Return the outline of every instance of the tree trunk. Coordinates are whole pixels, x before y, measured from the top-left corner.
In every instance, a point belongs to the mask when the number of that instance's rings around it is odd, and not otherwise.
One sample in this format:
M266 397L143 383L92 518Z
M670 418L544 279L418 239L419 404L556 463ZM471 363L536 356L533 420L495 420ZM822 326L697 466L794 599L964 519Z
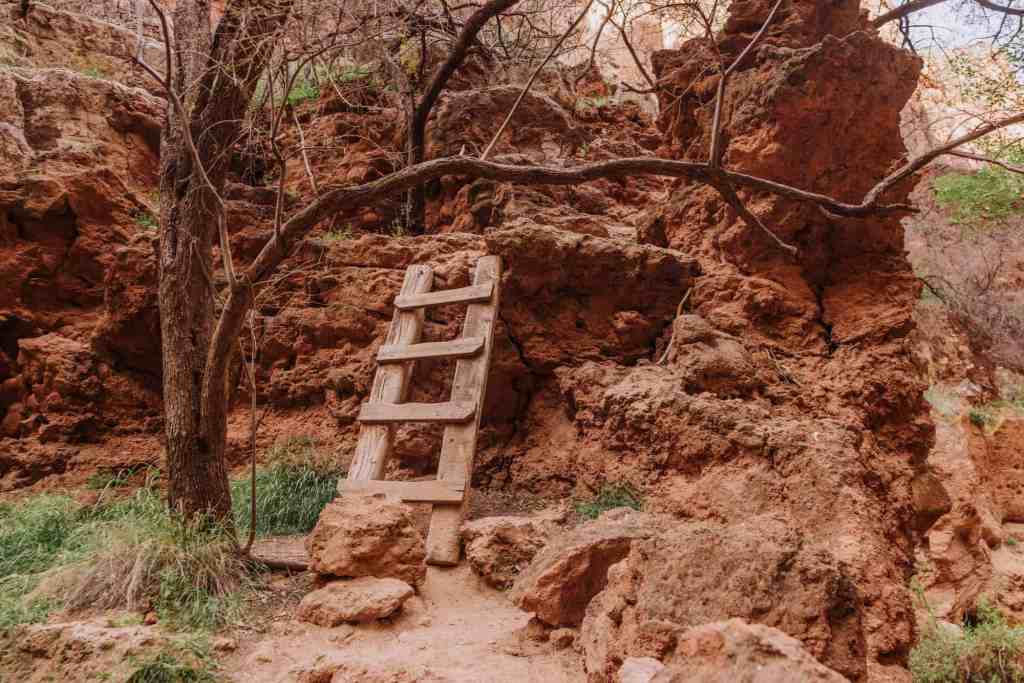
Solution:
M158 299L161 319L163 388L169 507L186 518L207 514L212 520L229 520L231 501L224 455L227 406L204 406L202 391L215 319L214 286L210 276L219 207L209 189L199 182L181 127L195 123L180 121L171 108L161 142L161 206ZM212 41L208 1L179 2L174 14L176 41L173 85L179 93L189 92L186 106L194 106L201 94L198 88L186 89L204 72ZM223 164L206 164L208 173L219 192L224 183Z

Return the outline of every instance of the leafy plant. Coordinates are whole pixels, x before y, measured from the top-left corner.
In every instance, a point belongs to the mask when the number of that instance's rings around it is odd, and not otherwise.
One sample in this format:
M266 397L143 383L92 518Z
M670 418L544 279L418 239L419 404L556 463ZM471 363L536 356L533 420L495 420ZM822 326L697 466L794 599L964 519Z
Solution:
M945 628L932 616L918 643L910 653L909 667L915 683L1019 683L1024 680L1024 669L1021 664L1024 629L1010 626L999 610L983 600L977 605L975 618L964 625L961 631L953 627Z
M158 221L153 215L146 211L140 211L135 214L136 223L141 227L148 230L152 230L158 228Z
M610 98L606 96L589 96L578 99L576 103L577 110L584 110L597 109L608 105L610 101Z
M93 66L82 69L82 74L90 78L99 79L105 78L105 75L103 71L97 67Z
M641 497L630 485L605 485L595 497L588 501L577 502L575 508L576 514L585 519L595 519L605 511L621 507L627 507L637 510L641 509L642 503Z
M306 78L302 77L296 80L291 90L286 97L287 104L294 106L306 101L318 99L321 95L320 86Z

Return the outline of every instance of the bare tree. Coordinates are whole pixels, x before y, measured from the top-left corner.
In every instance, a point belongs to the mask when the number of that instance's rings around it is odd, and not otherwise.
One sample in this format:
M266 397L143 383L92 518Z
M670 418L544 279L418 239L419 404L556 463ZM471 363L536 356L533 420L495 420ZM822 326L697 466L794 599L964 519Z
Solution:
M714 187L751 227L775 236L740 200L737 190L765 192L812 204L836 216L859 217L915 211L911 206L886 203L887 191L934 160L1005 126L1024 122L1024 113L982 123L970 132L911 159L872 188L860 202L852 203L726 168L721 117L717 117L708 161L636 157L566 168L510 165L463 156L423 161L424 126L429 113L485 24L518 5L519 0L489 0L473 12L430 80L424 96L419 100L410 139L414 163L369 183L345 187L319 188L318 197L285 220L279 199L272 234L253 262L242 270L235 267L225 227L224 190L231 153L239 139L258 83L267 71L295 0L239 0L229 3L214 31L205 0L179 0L173 13L173 35L155 0L149 0L162 20L167 52L167 71L162 74L145 67L164 86L170 103L162 150L159 284L170 505L185 515L204 513L227 520L231 507L224 453L232 358L257 297L305 234L330 216L353 207L372 205L448 175L524 184L572 185L599 179L649 174L685 178ZM719 63L718 102L724 96L729 76L753 50L775 15L776 5L760 30L732 64ZM218 292L213 275L216 249L227 284ZM781 248L796 251L775 238Z

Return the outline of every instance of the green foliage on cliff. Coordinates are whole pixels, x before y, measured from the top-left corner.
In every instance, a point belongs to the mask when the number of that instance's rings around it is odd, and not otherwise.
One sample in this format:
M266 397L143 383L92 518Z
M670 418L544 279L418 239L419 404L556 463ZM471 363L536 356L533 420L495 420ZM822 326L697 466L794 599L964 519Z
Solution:
M982 601L977 608L975 620L963 626L962 631L952 627L943 628L933 617L910 655L909 666L915 683L1019 683L1024 681L1024 668L1021 663L1024 650L1024 628L1010 626L999 610Z
M934 188L938 202L952 211L954 220L960 224L977 227L984 223L1004 221L1014 216L1024 215L1024 176L997 166L988 165L972 173L951 172L934 179ZM1024 165L1024 153L1018 151L1007 155L1002 160L1011 165Z

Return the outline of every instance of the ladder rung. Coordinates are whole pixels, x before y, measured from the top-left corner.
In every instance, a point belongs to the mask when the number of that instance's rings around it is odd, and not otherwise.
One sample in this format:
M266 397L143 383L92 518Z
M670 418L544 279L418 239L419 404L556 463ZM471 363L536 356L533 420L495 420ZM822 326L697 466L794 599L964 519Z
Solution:
M399 404L385 403L367 403L362 405L358 420L365 424L381 424L397 422L417 422L462 423L471 419L475 414L476 407L474 402L466 401L453 401L442 403L403 403Z
M471 337L452 341L423 343L407 345L385 345L380 348L377 357L379 363L408 361L424 359L445 358L465 358L475 356L484 348L485 340L481 337Z
M394 306L402 311L421 307L434 306L457 303L469 303L490 301L493 291L494 283L490 282L485 284L432 292L422 294L400 295L394 299Z
M464 482L444 480L410 481L351 480L341 480L338 484L338 492L343 493L383 494L410 502L453 503L462 502L466 486Z

